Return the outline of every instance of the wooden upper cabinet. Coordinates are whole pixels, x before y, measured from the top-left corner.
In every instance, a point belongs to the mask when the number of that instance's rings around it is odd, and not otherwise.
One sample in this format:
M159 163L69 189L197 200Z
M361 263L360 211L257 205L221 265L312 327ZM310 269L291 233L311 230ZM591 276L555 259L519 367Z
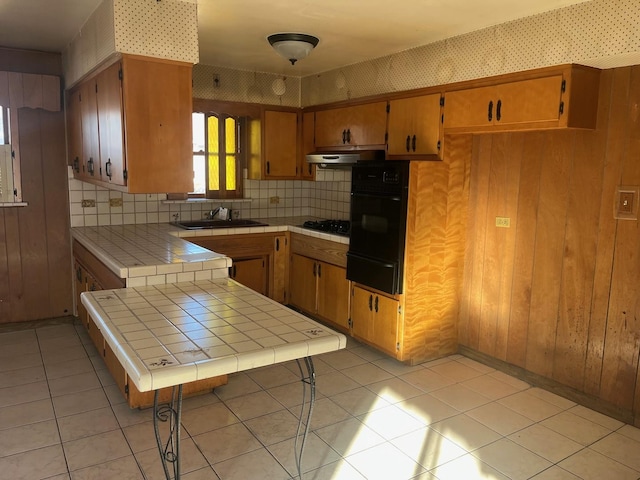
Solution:
M475 132L499 130L503 131L560 128L595 128L598 98L599 80L599 70L580 66L557 67L501 77L505 81L495 84L470 88L445 93L444 120L444 129L450 132ZM515 79L534 74L536 78ZM507 80L514 77L514 81Z
M315 165L309 164L306 160L306 155L315 151L315 112L306 112L302 114L302 136L300 153L299 158L299 163L302 180L315 180Z
M295 179L298 175L298 161L297 140L298 136L297 125L298 114L294 111L286 111L264 110L263 115L263 167L265 179Z
M75 175L79 175L82 168L82 159L83 155L82 148L82 116L80 100L81 95L79 90L75 90L68 93L66 97L66 114L68 145L68 163L73 169Z
M387 101L382 101L368 104L317 111L315 115L315 148L330 147L357 147L362 146L385 145L387 111Z
M80 92L80 101L82 136L82 146L78 147L72 128L68 127L70 151L80 148L83 153L80 170L76 175L83 180L107 187L133 193L189 192L193 190L192 143L192 64L138 56L124 55L118 62L100 70L70 92Z
M442 150L441 95L437 93L423 96L391 100L389 105L388 134L388 158L412 159L425 158L438 158Z

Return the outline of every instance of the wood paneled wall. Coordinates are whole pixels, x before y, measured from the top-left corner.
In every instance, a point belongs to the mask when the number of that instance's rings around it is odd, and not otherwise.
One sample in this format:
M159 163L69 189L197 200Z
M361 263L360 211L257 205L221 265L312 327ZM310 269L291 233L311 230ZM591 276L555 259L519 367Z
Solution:
M40 109L20 108L17 113L20 127L19 134L23 197L28 206L0 208L0 323L17 322L64 316L73 314L67 178L64 120L64 112L50 112ZM0 70L22 71L31 73L52 74L59 73L60 55L0 49Z
M459 320L459 341L461 345L551 379L629 412L640 413L640 235L638 221L616 220L613 215L615 193L617 185L640 185L640 66L602 71L597 129L593 131L560 131L474 135L471 163L469 203L463 283ZM496 227L496 217L510 217L510 228Z

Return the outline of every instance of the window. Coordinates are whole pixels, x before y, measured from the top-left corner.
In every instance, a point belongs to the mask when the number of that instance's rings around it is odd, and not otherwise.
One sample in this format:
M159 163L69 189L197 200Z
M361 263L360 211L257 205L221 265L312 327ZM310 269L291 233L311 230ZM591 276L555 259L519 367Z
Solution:
M242 183L241 178L243 149L241 149L244 119L225 114L194 112L192 116L193 124L193 149L194 191L189 194L190 197L223 198L238 198L242 196Z
M0 105L0 202L15 202L14 188L13 165L10 141L9 118L9 108Z

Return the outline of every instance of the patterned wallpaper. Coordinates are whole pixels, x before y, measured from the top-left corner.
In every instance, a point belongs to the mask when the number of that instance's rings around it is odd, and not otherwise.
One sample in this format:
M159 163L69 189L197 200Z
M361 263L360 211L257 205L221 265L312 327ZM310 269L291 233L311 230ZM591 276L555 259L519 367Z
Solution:
M595 0L510 22L391 55L301 79L301 107L390 92L408 90L565 63L579 63L603 68L640 63L640 2L636 0Z

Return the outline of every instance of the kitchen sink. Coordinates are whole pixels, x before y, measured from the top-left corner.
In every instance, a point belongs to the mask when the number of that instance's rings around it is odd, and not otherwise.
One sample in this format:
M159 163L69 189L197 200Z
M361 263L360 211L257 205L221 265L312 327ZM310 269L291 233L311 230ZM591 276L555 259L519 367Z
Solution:
M246 219L226 220L213 220L201 219L203 220L180 221L173 223L177 226L189 230L204 229L227 228L249 227L256 226L266 226L267 224L258 221Z

